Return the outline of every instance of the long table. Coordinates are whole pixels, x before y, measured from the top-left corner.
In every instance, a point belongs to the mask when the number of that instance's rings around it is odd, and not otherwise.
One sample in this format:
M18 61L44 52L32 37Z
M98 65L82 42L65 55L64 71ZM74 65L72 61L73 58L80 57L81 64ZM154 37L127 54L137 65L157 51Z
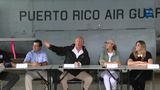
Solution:
M1 71L10 71L19 70L28 71L33 70L37 70L41 71L42 70L46 70L47 72L47 77L48 75L47 79L49 83L48 86L48 90L51 90L51 83L52 85L51 78L51 74L55 74L56 76L56 73L54 73L54 70L63 70L61 71L65 70L69 70L72 69L77 70L75 69L79 70L77 69L84 70L94 70L96 71L103 70L101 71L106 70L117 70L129 72L132 70L160 70L160 69L149 69L145 66L141 67L142 66L137 67L122 65L121 65L116 68L103 68L102 66L98 65L82 65L81 67L75 68L64 68L63 65L48 65L44 66L35 67L21 68L0 68ZM57 90L57 84L59 83L54 83L54 90ZM127 85L127 90L129 90L129 83ZM129 82L129 78L128 81ZM128 75L129 77L129 74Z
M102 66L98 65L82 65L81 67L75 68L67 68L69 67L65 68L64 69L63 65L53 65L52 68L53 69L67 70L74 69L74 70L78 69L83 70L93 70L97 71L102 70L109 70L107 71L111 70L115 70L124 71L128 73L127 75L128 77L127 90L129 90L129 85L130 87L129 80L129 73L131 70L160 70L160 69L156 68L158 69L154 69L150 68L148 69L147 66L140 66L136 67L138 66L134 67L134 66L121 65L116 68L103 68ZM57 83L55 83L54 86L54 90L57 90Z
M77 69L84 70L90 70L88 71L93 70L94 70L98 72L100 71L98 70L125 70L128 68L124 65L118 66L118 68L103 68L102 66L98 65L83 65L80 67L74 68L70 68L66 67L68 68L63 67L63 65L53 65L52 69L56 69L65 70L71 70L72 69L77 70L75 69L79 70ZM57 90L57 83L54 83L54 90ZM55 74L56 74L56 73L55 72Z

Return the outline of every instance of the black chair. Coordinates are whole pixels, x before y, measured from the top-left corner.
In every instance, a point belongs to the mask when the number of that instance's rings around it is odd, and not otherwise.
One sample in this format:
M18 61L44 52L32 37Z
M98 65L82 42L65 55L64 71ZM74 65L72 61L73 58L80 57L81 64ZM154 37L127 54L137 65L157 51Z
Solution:
M62 72L58 70L52 70L52 72L53 82L55 86L54 87L55 90L57 89L57 85L61 82L62 79L60 79L60 74L61 76ZM73 80L68 80L67 83L70 84L81 84L81 90L83 90L83 81L82 81L78 79L71 79ZM66 73L66 75L67 75L67 74ZM65 77L65 76L64 75L64 77Z
M81 84L80 88L82 88L79 90L83 90L83 83L85 83L81 80L77 79L71 79L73 80L68 80L67 83L70 84Z
M127 85L129 87L126 87L130 89L128 90L132 90L132 87L130 87L131 85L130 86L131 82L130 82L128 77L129 75L128 71L120 71L119 83L120 85L120 90L124 90L123 87L123 85Z
M41 82L42 88L45 90L46 90L47 87L48 89L48 85L49 83L48 82L40 78L37 78L32 80L35 81Z
M37 73L40 77L41 78L36 78L31 81L41 81L41 83L43 86L44 90L46 90L46 87L47 89L50 83L38 72ZM52 80L51 79L51 81L52 81Z

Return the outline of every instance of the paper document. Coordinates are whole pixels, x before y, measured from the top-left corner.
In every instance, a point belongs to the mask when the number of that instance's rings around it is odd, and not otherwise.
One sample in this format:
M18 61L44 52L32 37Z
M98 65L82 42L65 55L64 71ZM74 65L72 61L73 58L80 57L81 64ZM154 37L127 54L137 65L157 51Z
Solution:
M107 64L107 68L118 68L118 64Z
M149 69L159 69L159 64L148 64L147 67Z
M28 64L27 63L24 63L20 64L16 64L16 68L28 68Z

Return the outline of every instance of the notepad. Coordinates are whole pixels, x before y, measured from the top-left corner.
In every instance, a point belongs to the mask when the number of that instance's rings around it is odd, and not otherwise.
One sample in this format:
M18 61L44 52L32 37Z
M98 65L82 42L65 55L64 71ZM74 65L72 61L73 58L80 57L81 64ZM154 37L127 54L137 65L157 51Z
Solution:
M149 69L159 69L159 64L148 64L147 67Z
M67 68L75 68L75 65L73 64L64 64L64 66L62 67Z
M16 68L28 68L28 64L26 63L22 63L24 64L16 64Z
M107 67L105 68L118 68L118 64L107 64Z

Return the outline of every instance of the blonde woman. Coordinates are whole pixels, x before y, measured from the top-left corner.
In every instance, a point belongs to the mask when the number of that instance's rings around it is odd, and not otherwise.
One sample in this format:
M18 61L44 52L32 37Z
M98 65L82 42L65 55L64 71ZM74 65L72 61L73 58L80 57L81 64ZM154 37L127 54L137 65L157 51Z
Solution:
M147 64L151 64L153 63L152 56L150 52L146 50L146 45L144 41L140 40L138 41L137 41L133 50L129 57L128 61L128 65L131 66L138 66L136 67L142 66L146 66ZM132 70L130 73L130 77L131 81L130 79L132 85L134 89L135 90L145 90L145 81L152 75L152 71L142 70Z
M105 48L103 52L101 53L99 62L101 63L99 64L105 67L107 64L120 64L119 51L118 53L117 48L115 42L112 40L107 40L105 43ZM112 70L110 71L103 71L101 74L102 79L103 77L104 83L106 90L117 90L117 80L116 80L118 77L118 73L116 71ZM112 74L113 76L110 75Z

